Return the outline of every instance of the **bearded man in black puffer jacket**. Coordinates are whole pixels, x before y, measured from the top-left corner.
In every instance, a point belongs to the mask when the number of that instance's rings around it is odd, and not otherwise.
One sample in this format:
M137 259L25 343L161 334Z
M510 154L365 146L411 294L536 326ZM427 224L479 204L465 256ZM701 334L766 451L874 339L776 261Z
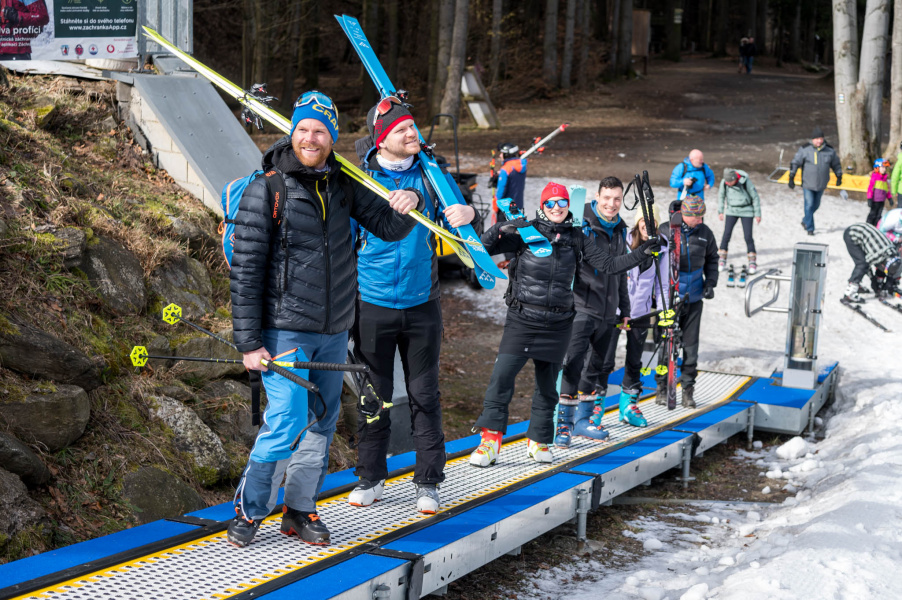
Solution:
M415 190L393 190L387 202L343 173L331 149L338 136L337 110L329 97L313 90L300 97L294 108L291 135L279 140L263 156L263 171L277 169L284 179L286 191L280 220L275 219L274 203L264 177L258 177L244 190L236 217L231 277L234 341L248 370L262 370L268 401L261 428L235 495L236 517L227 530L230 543L245 547L253 539L262 520L273 509L282 475L286 473L282 532L312 544L329 544L330 532L316 513L316 500L325 476L329 448L339 414L342 372L311 371L308 379L319 387L326 414L306 431L289 467L290 445L323 408L307 391L261 366L261 359L345 363L349 330L353 324L357 289L356 261L350 222L352 217L375 235L387 241L401 241L416 224L407 212L424 206L423 196Z

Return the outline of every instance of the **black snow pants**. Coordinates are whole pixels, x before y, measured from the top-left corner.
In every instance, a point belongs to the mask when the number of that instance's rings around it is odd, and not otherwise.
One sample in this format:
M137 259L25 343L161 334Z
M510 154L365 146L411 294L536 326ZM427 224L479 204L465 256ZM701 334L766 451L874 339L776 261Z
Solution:
M408 393L416 458L413 483L439 483L444 480L445 450L438 382L440 349L443 329L440 302L436 299L414 307L398 310L358 301L358 311L353 333L355 345L361 357L371 368L371 377L377 393L384 401L391 400L393 393L394 360L397 347L400 353ZM387 477L387 452L390 439L391 419L386 410L378 421L366 425L358 447L358 463L355 473L358 477L372 481L379 481ZM359 425L365 423L365 418L358 414Z
M590 347L599 356L604 357L614 330L614 323L590 316L584 313L577 313L573 323L570 341L564 362L561 393L576 397L579 392L589 393L594 389L596 381L592 380L586 380L582 377L587 353Z
M508 410L514 391L515 378L529 359L525 356L509 354L499 354L496 359L490 382L486 392L483 411L475 423L477 428L485 428L506 433L508 424ZM530 424L526 436L536 442L550 444L553 440L553 418L558 399L556 386L557 375L560 368L559 364L533 359L536 383L531 407Z
M651 325L651 314L629 321L629 328L626 333L627 339L624 375L621 385L622 390L641 390L641 383L642 353L648 330ZM606 352L603 357L593 353L586 367L586 372L583 378L590 382L595 382L595 390L601 391L607 389L609 376L615 369L615 363L616 351L621 329L615 326Z
M703 299L692 303L684 304L680 310L679 323L681 331L682 348L681 383L684 388L693 387L697 376L697 367L700 337L700 329L703 306ZM658 387L666 386L666 375L656 375L656 380ZM662 344L661 355L665 360L662 364L666 364L666 359L663 355L665 350Z
M860 284L865 274L869 272L869 267L864 250L860 246L855 243L847 229L844 233L843 238L848 252L854 263L854 269L848 281L851 283Z

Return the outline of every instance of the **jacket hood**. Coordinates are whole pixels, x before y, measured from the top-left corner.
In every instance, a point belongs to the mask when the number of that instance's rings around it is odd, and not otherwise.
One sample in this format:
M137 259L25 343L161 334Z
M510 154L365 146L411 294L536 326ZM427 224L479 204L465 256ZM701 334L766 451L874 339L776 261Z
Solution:
M291 145L291 137L286 135L271 146L264 153L262 161L262 168L265 172L275 167L287 175L303 180L321 179L324 173L313 168L304 166L298 159ZM326 159L326 170L330 176L340 171L340 166L332 151Z
M832 145L830 145L826 140L822 147L820 148L828 148L833 149ZM808 142L802 147L805 148L809 147L814 148L813 144L810 143L812 142Z

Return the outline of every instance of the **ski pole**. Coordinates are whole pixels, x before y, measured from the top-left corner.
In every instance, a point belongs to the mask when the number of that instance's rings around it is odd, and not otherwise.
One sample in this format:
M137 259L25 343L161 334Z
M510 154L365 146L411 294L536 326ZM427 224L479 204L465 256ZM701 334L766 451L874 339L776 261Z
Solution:
M563 123L548 135L540 140L522 154L519 158L527 158L529 155L538 151L549 141L564 131L569 125L569 123Z
M199 357L156 355L150 355L145 346L134 346L130 356L133 366L144 367L149 359L153 359L177 361L204 362L226 364L244 364L241 359L227 359L212 357ZM366 365L330 363L303 361L271 361L273 365L288 368L323 371L343 371L359 373L368 373L370 368Z

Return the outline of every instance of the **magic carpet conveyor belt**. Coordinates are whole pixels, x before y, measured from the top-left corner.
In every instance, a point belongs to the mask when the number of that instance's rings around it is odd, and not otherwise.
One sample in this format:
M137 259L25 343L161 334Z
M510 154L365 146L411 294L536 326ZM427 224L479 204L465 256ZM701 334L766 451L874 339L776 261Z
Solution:
M681 432L682 439L694 432L690 424L697 421L707 428L707 421L697 419L732 404L752 384L752 377L701 371L696 386L697 408L668 411L647 398L640 405L651 426L639 429L616 422L616 415L605 416L605 424L611 435L607 444L576 437L570 449L554 449L555 463L540 464L527 457L523 435L506 438L497 465L483 469L470 466L467 459L473 445L449 455L445 481L441 486L442 507L437 515L423 515L416 512L412 482L412 465L392 474L386 484L383 500L369 507L352 507L346 502L353 483L324 491L317 510L332 531L331 546L309 546L279 533L280 514L265 519L253 543L248 548L236 548L225 540L226 523L192 517L183 518L184 533L78 564L60 564L56 570L0 588L0 599L51 598L78 600L105 598L167 599L230 598L254 598L266 595L364 554L378 554L388 544L563 472L581 473L580 465L603 462L604 456L667 431ZM18 563L0 567L0 581L6 579L7 569ZM596 506L601 491L593 490ZM689 423L689 428L681 431L680 426Z

